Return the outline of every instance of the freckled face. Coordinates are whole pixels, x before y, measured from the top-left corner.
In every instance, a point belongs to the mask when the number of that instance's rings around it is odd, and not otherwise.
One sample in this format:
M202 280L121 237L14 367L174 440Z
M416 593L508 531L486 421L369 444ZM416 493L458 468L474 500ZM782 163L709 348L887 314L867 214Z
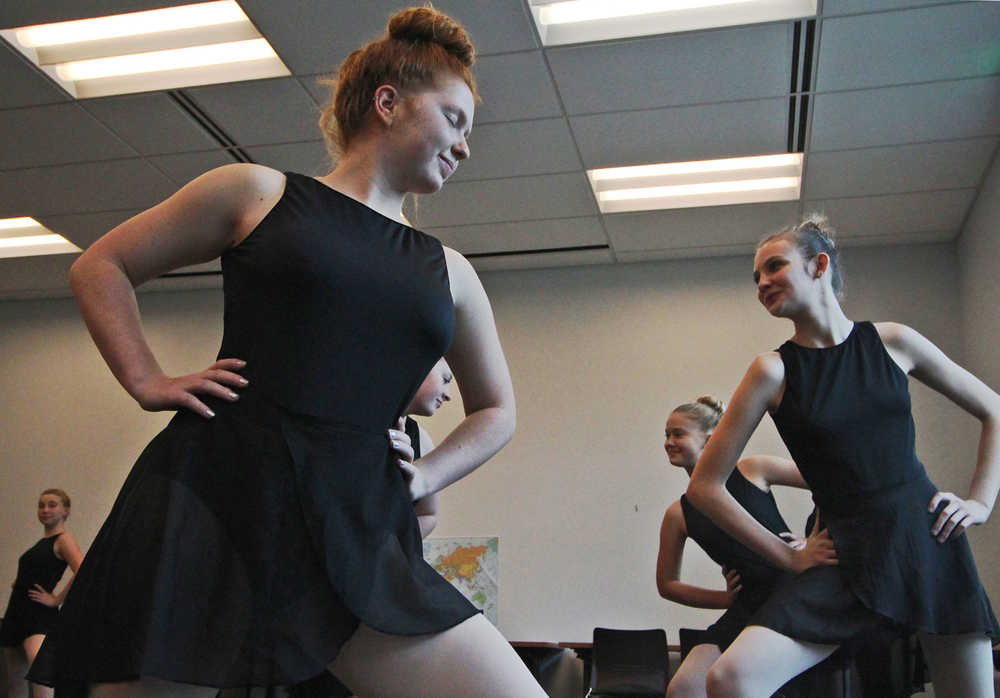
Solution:
M775 238L759 248L755 256L754 269L754 280L757 287L758 299L771 315L778 317L791 317L808 305L809 293L813 280L808 271L808 266L801 253L792 241L782 238Z
M387 174L399 191L428 194L439 190L461 162L469 157L470 151L467 140L471 132L474 109L474 98L469 88L461 78L447 73L438 78L432 86L404 95L395 119L386 134L390 162Z
M695 421L682 413L674 412L669 417L666 423L664 448L669 460L672 465L684 468L690 472L694 467L704 447L708 437Z
M450 368L443 357L437 362L421 385L407 409L407 414L413 414L421 416L432 416L443 404L451 400L451 385L453 378Z
M50 526L57 525L65 520L68 514L59 497L52 494L46 494L39 498L37 515L39 520L43 525Z

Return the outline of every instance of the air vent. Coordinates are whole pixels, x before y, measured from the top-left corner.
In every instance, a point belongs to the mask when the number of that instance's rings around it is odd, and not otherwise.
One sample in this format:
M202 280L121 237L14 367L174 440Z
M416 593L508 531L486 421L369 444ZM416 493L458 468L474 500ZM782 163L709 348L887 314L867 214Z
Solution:
M787 142L788 153L804 153L811 96L816 27L816 20L797 21L793 25L793 44Z

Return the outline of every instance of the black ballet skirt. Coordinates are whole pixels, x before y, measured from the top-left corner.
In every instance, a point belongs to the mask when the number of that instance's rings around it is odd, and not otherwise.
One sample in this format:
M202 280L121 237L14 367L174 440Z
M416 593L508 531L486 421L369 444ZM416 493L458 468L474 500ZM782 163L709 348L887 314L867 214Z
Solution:
M288 693L290 698L349 698L354 692L349 689L327 669L314 678L291 687ZM421 457L421 452L418 423L408 415L405 419L404 431L410 437L414 455L412 459L416 460Z
M681 495L681 504L688 536L700 545L712 560L724 568L738 570L741 587L733 603L719 619L706 630L706 640L724 651L744 628L754 613L768 598L786 573L772 565L759 555L723 531L689 502L686 495ZM745 478L737 467L725 482L727 489L741 506L755 519L776 535L788 532L789 528L778 510L772 493L763 491Z
M54 629L59 617L58 608L49 607L30 599L28 593L37 583L51 594L66 570L67 563L54 554L54 545L61 533L41 539L19 557L17 574L0 630L0 646L11 647L20 647L26 638L38 634L47 635Z
M56 686L58 697L85 695L84 683L127 681L146 675L177 682L219 687L291 685L320 674L360 623L390 634L412 635L445 631L478 611L423 560L420 532L406 484L387 438L427 373L450 345L455 321L444 250L438 240L392 220L309 177L288 172L282 198L245 240L222 256L226 326L219 357L245 359L248 384L235 404L209 398L213 420L181 410L141 454L85 559L63 607L59 629L48 637L29 675L32 681Z
M876 630L921 631L938 634L984 634L1000 640L1000 629L979 579L965 535L941 544L929 532L939 513L927 511L936 489L915 454L914 431L907 376L888 354L874 325L859 321L841 344L826 348L808 348L788 341L778 349L785 368L785 390L779 406L772 416L780 434L811 489L823 526L828 529L837 551L839 566L816 566L786 580L753 618L753 622L797 639L826 644L846 644Z

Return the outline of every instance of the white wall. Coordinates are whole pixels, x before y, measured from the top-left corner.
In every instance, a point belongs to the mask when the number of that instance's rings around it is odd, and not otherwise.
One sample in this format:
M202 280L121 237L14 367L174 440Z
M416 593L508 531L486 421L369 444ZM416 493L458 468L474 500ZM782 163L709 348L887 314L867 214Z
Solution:
M750 259L737 258L484 274L517 389L519 417L516 439L490 463L445 493L438 536L496 535L500 537L500 623L508 638L524 640L585 640L595 625L667 628L672 643L678 626L705 626L718 614L671 605L658 597L653 579L658 527L664 508L684 491L686 475L669 467L662 451L663 422L671 407L708 391L727 398L755 354L777 346L790 332L787 323L770 318L755 301ZM70 300L0 302L0 420L4 425L0 454L4 475L0 498L0 580L14 579L17 556L41 534L33 515L37 493L46 486L63 486L75 498L70 528L88 546L136 455L168 417L141 412L119 388L99 358ZM853 248L846 251L849 315L858 319L894 319L914 325L956 358L963 359L956 251L952 244L899 248ZM166 371L189 371L211 363L220 340L220 291L141 294L145 327ZM919 451L937 484L961 492L967 487L975 450L973 420L918 385L914 389ZM683 570L687 580L721 586L721 574L691 545ZM767 417L750 444L752 452L785 453ZM782 494L779 500L790 524L801 526L810 505L802 494ZM437 440L461 417L457 400L426 424ZM992 568L984 581L995 599L1000 599L1000 571ZM971 535L976 548L997 531L995 521Z

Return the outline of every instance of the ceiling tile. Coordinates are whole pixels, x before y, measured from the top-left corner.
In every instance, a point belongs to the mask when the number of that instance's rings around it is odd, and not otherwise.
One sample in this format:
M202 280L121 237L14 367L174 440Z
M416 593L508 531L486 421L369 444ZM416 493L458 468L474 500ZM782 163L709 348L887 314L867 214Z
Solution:
M1000 57L997 50L997 37L1000 33L1000 2L967 2L911 10L825 19L822 24L817 82L818 92L991 75L1000 73Z
M287 66L296 74L315 74L335 70L348 54L370 40L381 36L391 15L401 7L400 3L389 0L373 0L331 3L325 0L288 0L278 3L267 0L242 0L241 5L261 32L270 42ZM530 21L520 0L498 0L470 3L459 0L439 0L434 6L464 24L478 52L482 54L520 51L537 47Z
M7 28L94 17L190 4L191 0L90 0L83 2L76 0L46 0L42 2L0 2L0 28Z
M18 52L10 48L4 41L0 39L0 73L3 77L3 88L0 92L0 109L64 102L70 101L72 98L45 75L27 62Z
M597 113L690 104L773 97L789 94L792 45L791 22L733 29L674 35L668 37L550 49L548 55L557 87L569 114Z
M799 202L778 202L773 203L691 208L648 212L605 215L604 222L616 254L647 250L708 248L731 245L755 245L763 235L798 220Z
M477 106L475 124L512 120L562 116L562 110L541 50L521 53L495 56L485 56L478 60L475 70L482 103Z
M752 288L751 272L752 268L752 258L755 248L755 243L738 243L740 244L713 245L694 247L682 247L658 250L616 251L615 255L620 263L636 263L657 261L722 257L745 256L747 260L747 290Z
M607 244L607 239L598 217L556 219L433 228L426 230L437 237L445 244L464 254L476 254L589 246Z
M474 129L488 123L562 116L562 110L541 51L530 51L519 53L479 57L474 70L482 100L476 107ZM331 101L332 87L319 82L330 76L323 73L296 78L322 109Z
M149 155L204 150L219 148L219 143L166 93L143 93L82 101L81 106L141 153Z
M816 95L811 140L811 151L833 150L993 135L1000 133L1000 76L878 89Z
M0 133L4 134L4 145L0 152L0 170L137 156L136 152L85 111L77 104L54 104L50 105L0 111Z
M814 153L807 157L803 193L805 199L819 199L977 187L997 145L997 139L993 138L832 152Z
M185 184L211 169L225 165L232 164L239 161L226 150L214 150L201 152L172 154L149 157L148 161L164 173L179 187Z
M936 4L941 4L940 0L823 0L823 17L846 14L866 13L883 10L901 9Z
M503 270L529 269L582 266L613 263L614 259L610 250L603 249L599 250L580 250L531 254L522 254L474 258L470 261L475 269L480 272Z
M568 125L563 118L480 125L474 128L469 141L472 157L467 161L462 163L451 179L454 181L501 178L521 175L544 174L581 170L581 164Z
M571 118L571 125L586 168L709 159L750 155L782 153L787 151L787 127L788 101L784 99L682 107Z
M28 169L11 172L0 172L0 217L17 216L41 216L62 214L85 213L150 207L171 195L177 188L168 178L142 159L132 159Z
M311 97L296 79L290 78L279 78L190 88L185 91L235 143L242 146L272 144L313 140L321 135L317 123L319 111Z
M849 239L859 237L884 237L909 233L941 231L958 231L976 195L976 189L946 190L874 197L860 197L825 200L809 200L804 203L804 211L818 211L826 214L838 234L839 239Z
M448 184L438 193L432 196L421 196L417 201L417 212L413 219L421 229L471 224L596 215L597 209L585 175L581 173L572 173L453 183Z
M322 175L328 173L332 168L331 158L327 151L323 141L308 141L308 142L266 146L249 147L245 149L248 155L257 163L282 171L292 171L308 175Z
M39 221L52 231L62 235L82 249L86 249L101 236L129 218L141 212L142 208L129 210L102 212L86 214L58 215L44 215L39 217Z

